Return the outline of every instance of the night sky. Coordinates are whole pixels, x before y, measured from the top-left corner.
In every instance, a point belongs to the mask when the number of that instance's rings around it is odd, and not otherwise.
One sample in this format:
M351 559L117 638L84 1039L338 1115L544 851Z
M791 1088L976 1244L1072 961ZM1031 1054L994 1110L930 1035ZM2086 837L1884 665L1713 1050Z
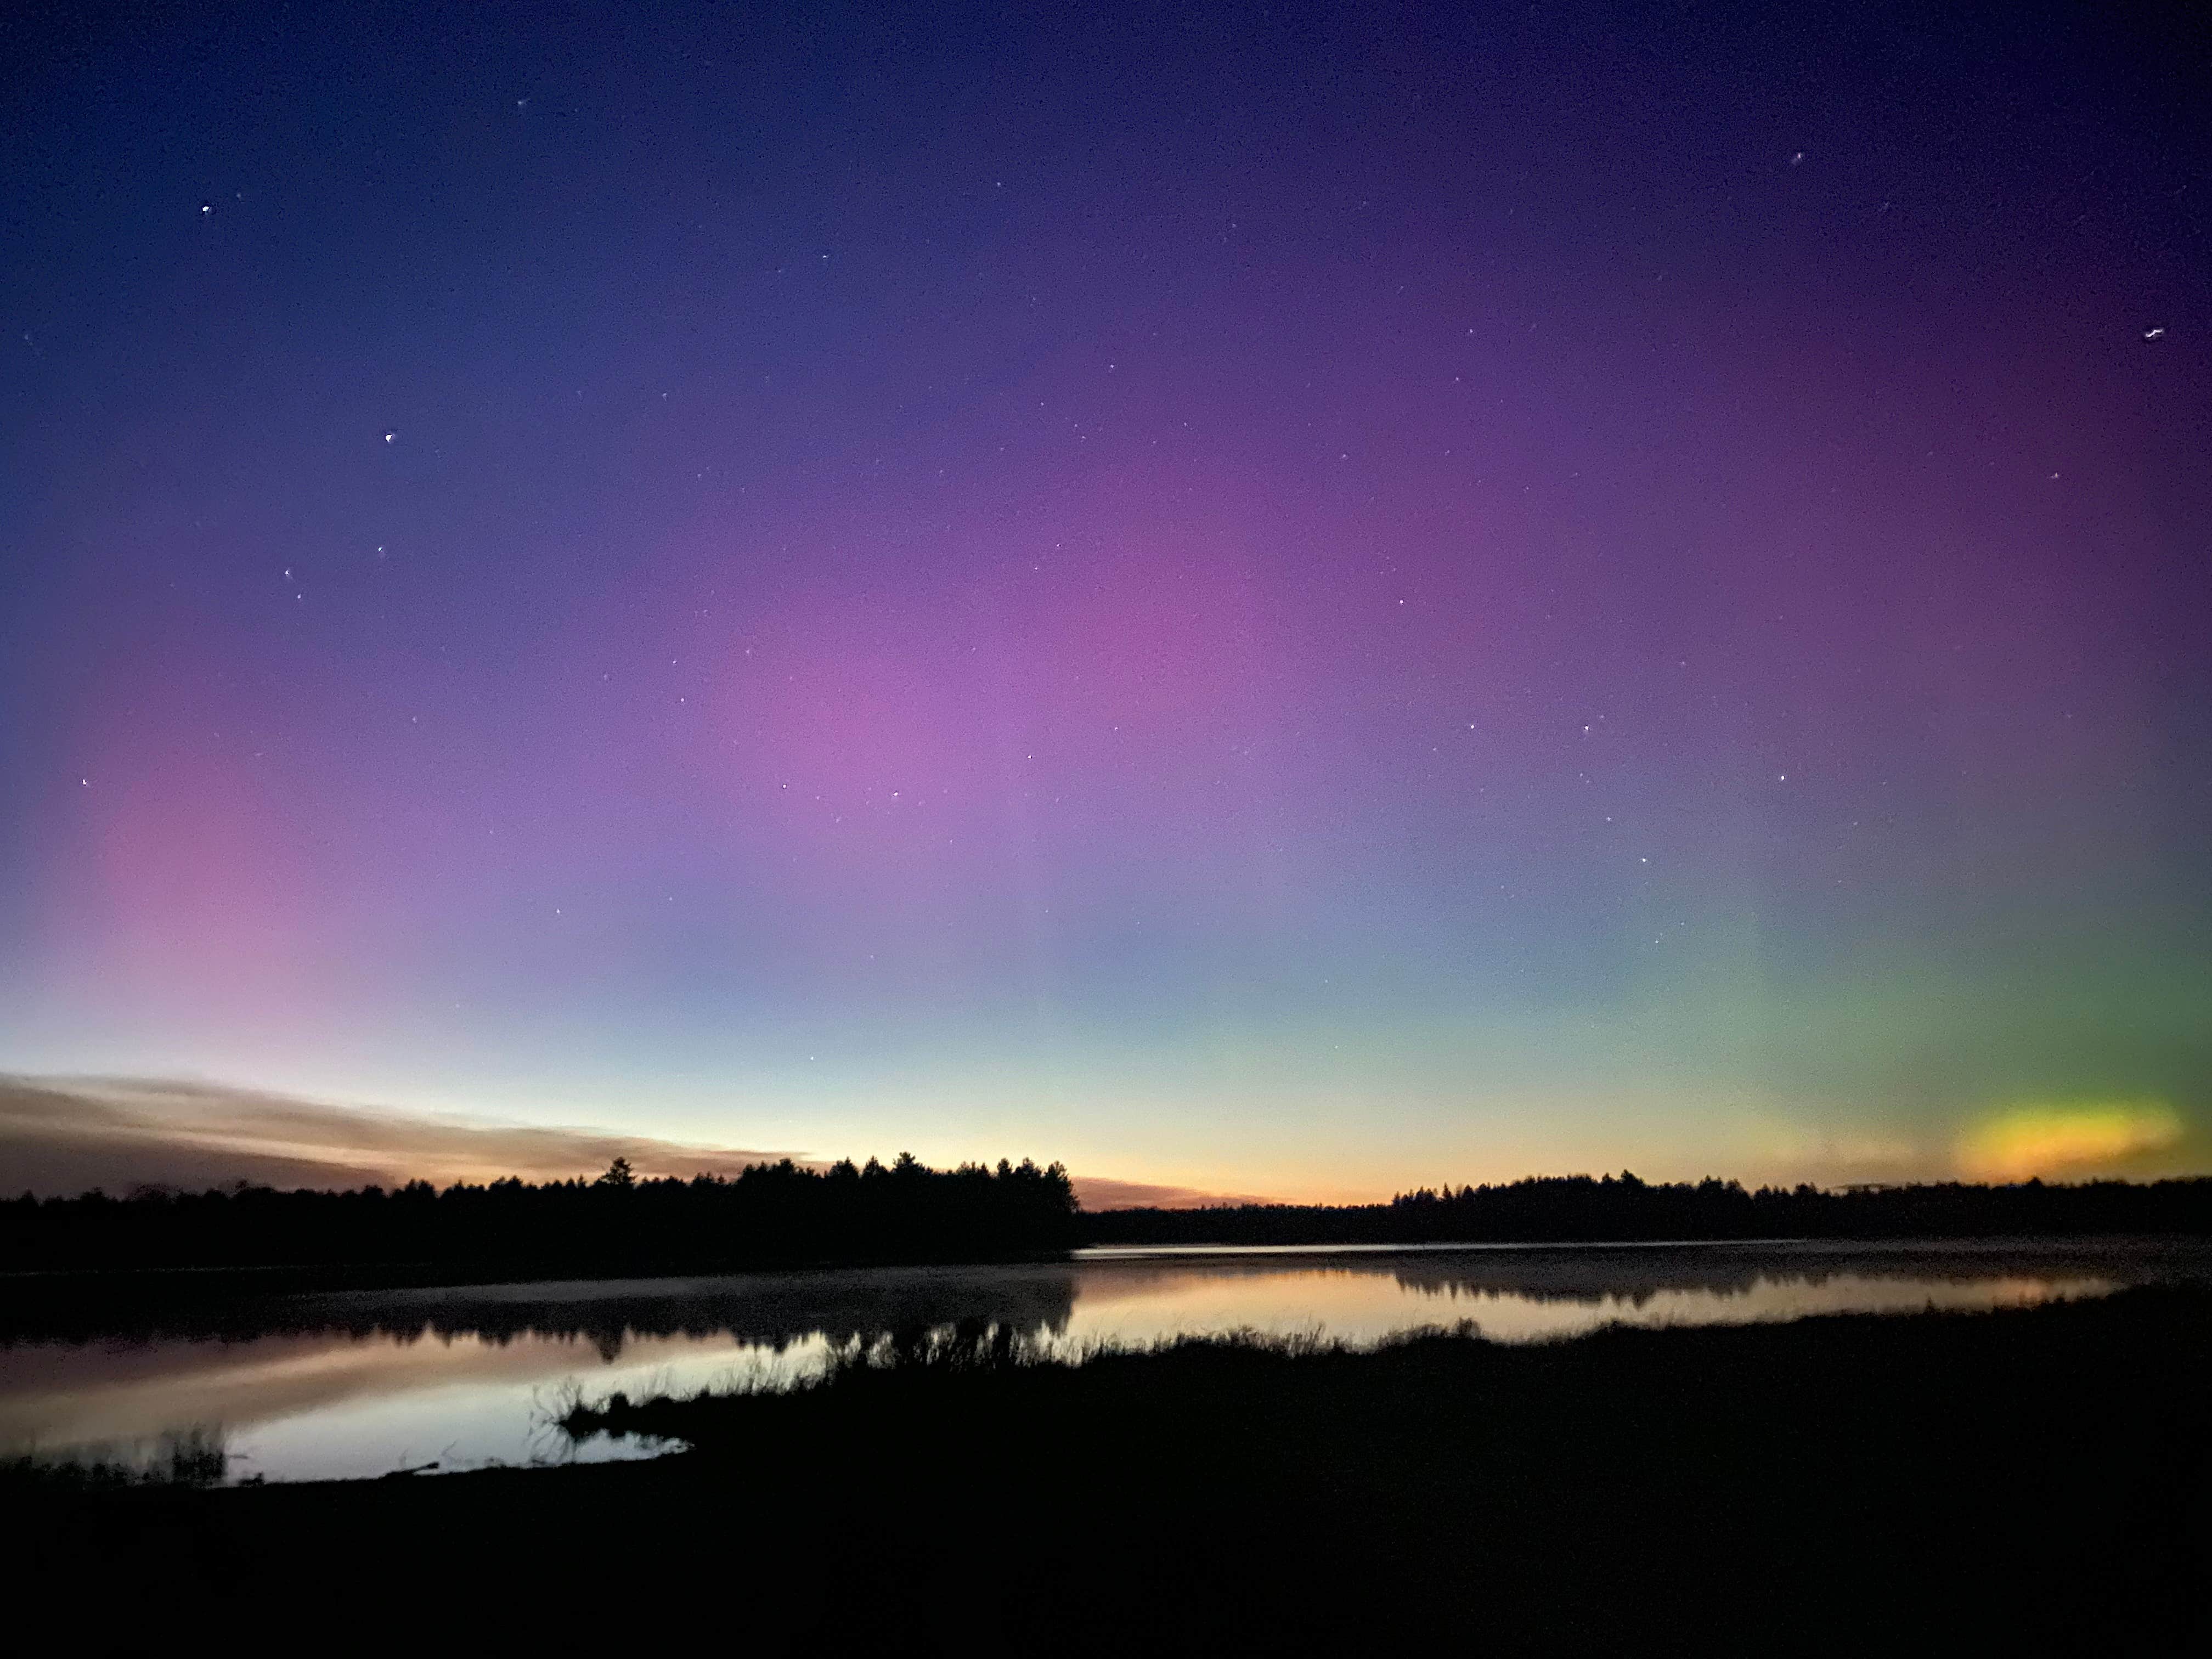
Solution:
M1002 8L178 6L9 27L0 193L0 1071L179 1079L338 1103L826 1156L1057 1157L1080 1172L1216 1191L1328 1199L1567 1169L1830 1181L2212 1167L2212 186L2203 27L2175 12L2084 7Z

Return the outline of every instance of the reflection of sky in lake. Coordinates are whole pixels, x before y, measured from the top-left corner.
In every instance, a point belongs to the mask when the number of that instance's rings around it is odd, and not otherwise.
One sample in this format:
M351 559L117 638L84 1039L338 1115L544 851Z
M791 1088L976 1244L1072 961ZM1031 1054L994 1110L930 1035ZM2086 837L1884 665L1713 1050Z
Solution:
M1613 1322L1651 1325L1737 1322L1834 1312L1990 1308L2094 1294L2148 1279L2212 1277L2212 1251L2197 1245L1798 1245L1097 1255L1067 1264L761 1274L727 1279L503 1285L289 1297L241 1310L189 1312L116 1331L18 1336L0 1347L0 1446L60 1454L69 1448L128 1447L192 1425L222 1425L237 1478L305 1479L370 1476L402 1468L634 1455L649 1449L600 1440L574 1449L546 1422L565 1395L678 1392L796 1378L819 1368L832 1340L974 1321L1012 1325L1060 1352L1241 1328L1370 1342L1418 1327L1474 1322L1486 1336L1515 1342L1572 1336Z
M1069 1341L1145 1344L1185 1331L1249 1328L1279 1334L1314 1331L1354 1343L1371 1342L1422 1324L1455 1325L1470 1320L1493 1340L1520 1341L1571 1337L1608 1324L1693 1325L1790 1318L1826 1312L1917 1310L1924 1307L1980 1308L2027 1304L2057 1297L2100 1295L2115 1287L2111 1279L2092 1275L1981 1277L1960 1281L1844 1273L1815 1280L1796 1275L1758 1278L1743 1288L1674 1288L1572 1298L1494 1287L1382 1280L1373 1274L1310 1267L1236 1279L1194 1271L1147 1281L1138 1294L1081 1303Z

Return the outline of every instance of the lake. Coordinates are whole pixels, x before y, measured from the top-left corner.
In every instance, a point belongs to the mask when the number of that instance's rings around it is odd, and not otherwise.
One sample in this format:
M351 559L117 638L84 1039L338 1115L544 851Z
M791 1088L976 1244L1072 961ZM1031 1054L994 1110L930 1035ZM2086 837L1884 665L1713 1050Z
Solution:
M232 1480L356 1479L434 1464L439 1469L651 1455L659 1448L604 1438L574 1445L550 1421L568 1400L792 1382L821 1367L834 1345L960 1323L1010 1326L1059 1353L1241 1329L1370 1343L1418 1328L1474 1322L1486 1337L1517 1342L1565 1338L1610 1323L1668 1325L1783 1320L1824 1312L1985 1309L2104 1294L2129 1284L2212 1279L2212 1246L2186 1241L2005 1242L1892 1243L1810 1242L1593 1245L1093 1249L1054 1264L820 1270L713 1277L518 1284L314 1294L191 1310L68 1340L0 1338L0 1453L64 1459L144 1458L179 1435L220 1441Z

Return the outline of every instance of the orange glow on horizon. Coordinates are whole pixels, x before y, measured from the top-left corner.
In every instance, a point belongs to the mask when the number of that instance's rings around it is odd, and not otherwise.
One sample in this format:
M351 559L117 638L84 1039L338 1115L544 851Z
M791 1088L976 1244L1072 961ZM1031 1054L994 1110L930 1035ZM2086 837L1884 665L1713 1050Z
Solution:
M1992 1181L2016 1181L2111 1165L2142 1154L2167 1150L2180 1141L2184 1127L2178 1114L2162 1101L2149 1100L2016 1105L2004 1109L1970 1127L1961 1137L1958 1147L1960 1167L1971 1178Z

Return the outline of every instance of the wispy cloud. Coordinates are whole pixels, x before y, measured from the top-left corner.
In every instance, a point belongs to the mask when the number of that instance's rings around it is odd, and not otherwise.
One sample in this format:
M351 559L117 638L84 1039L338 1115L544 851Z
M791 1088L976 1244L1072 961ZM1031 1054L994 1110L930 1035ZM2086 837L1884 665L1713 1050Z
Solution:
M1253 1195L1217 1193L1185 1187L1152 1184L1081 1176L1072 1178L1079 1199L1087 1210L1149 1207L1176 1209L1274 1201Z
M390 1186L416 1177L441 1183L514 1175L534 1181L596 1173L623 1156L642 1175L734 1174L746 1164L785 1157L781 1152L691 1145L584 1127L516 1125L380 1110L220 1085L165 1079L0 1076L0 1182L12 1193L70 1194L100 1187L118 1194L146 1184L197 1189L240 1180L283 1187Z
M33 1077L0 1073L0 1191L64 1196L100 1188L117 1195L149 1185L193 1191L241 1181L283 1188L391 1187L418 1177L442 1184L514 1176L539 1182L596 1174L618 1156L642 1176L735 1175L746 1165L799 1153L684 1143L580 1127L543 1127L416 1114L331 1103L228 1085L177 1079L100 1077ZM1105 1209L1152 1206L1178 1209L1247 1200L1188 1188L1077 1176L1073 1182L1086 1208Z

